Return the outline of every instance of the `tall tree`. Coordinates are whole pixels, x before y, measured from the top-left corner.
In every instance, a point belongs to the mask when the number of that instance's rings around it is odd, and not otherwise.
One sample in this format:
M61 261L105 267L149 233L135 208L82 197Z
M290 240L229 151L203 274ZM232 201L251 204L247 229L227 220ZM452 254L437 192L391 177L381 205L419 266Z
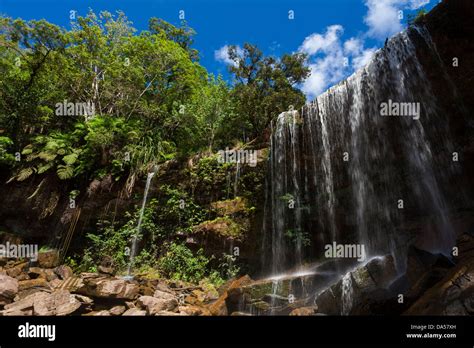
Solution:
M235 121L240 123L237 126L249 137L255 137L261 135L263 131L278 114L291 108L299 108L305 103L305 95L296 87L309 76L309 68L304 65L306 55L301 53L285 54L279 59L269 56L264 56L261 50L254 45L246 43L241 51L235 46L229 46L228 57L235 63L228 67L235 79L232 94L238 106L239 119Z

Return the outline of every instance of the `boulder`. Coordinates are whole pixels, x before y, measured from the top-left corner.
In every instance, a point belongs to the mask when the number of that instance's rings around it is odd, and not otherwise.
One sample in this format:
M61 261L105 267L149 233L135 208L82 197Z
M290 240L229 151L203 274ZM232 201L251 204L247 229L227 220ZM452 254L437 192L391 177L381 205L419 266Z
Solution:
M353 308L364 311L360 308L367 308L361 302L371 301L374 296L377 295L377 300L384 300L391 294L386 290L397 277L397 273L395 267L393 258L390 254L385 256L373 258L366 263L345 274L343 278L318 294L315 301L320 311L325 314L332 315L349 314Z
M129 309L123 313L123 316L144 316L146 315L146 311L145 310L141 310L137 308L133 308Z
M12 302L18 292L19 289L18 280L7 275L1 275L0 273L0 305L4 305L9 303Z
M93 299L90 298L86 296L75 294L74 293L75 298L81 303L85 305L86 307L91 306L92 306L94 302Z
M14 301L15 302L19 301L27 297L28 296L33 294L37 292L49 292L49 290L44 288L31 288L29 289L24 290L17 292L19 293L15 296Z
M51 293L40 291L31 294L20 300L5 306L2 315L22 315L22 313L27 313L27 315L49 316L54 315L61 316L73 314L87 302L83 301L65 290L61 290Z
M73 276L73 272L71 268L69 266L65 265L60 265L54 269L54 273L60 278L58 279L64 280L69 278Z
M97 267L97 269L99 273L108 275L112 275L112 277L115 273L115 271L113 267L109 267L101 265Z
M53 269L43 269L43 273L44 272L46 276L46 280L50 282L54 280L58 280L58 276L56 274Z
M39 252L38 254L37 263L39 267L46 268L53 268L57 266L59 261L59 252L56 250L49 250L47 251Z
M372 259L367 263L365 267L373 280L377 288L388 288L390 284L394 281L397 276L397 272L395 266L394 259L392 255L387 255L383 257L377 257Z
M109 312L111 315L116 316L122 315L126 310L126 308L125 306L117 305L119 306L115 306L110 309Z
M123 279L114 278L88 277L82 280L82 283L76 291L77 293L92 297L124 299L133 300L139 295L139 286Z
M50 295L49 293L42 291L38 291L18 301L9 304L4 306L4 310L2 311L2 315L6 316L15 315L20 315L17 313L23 312L32 313L28 315L33 315L33 308L35 302L39 302L46 301Z
M327 289L318 294L315 301L320 311L326 314L331 315L341 315L341 291L342 281L338 282Z
M38 267L30 267L27 272L30 279L36 279L38 278L47 279L47 276L43 269Z
M25 290L32 288L38 288L42 289L49 290L50 288L49 284L46 279L42 278L35 278L37 279L32 279L19 281L19 289L20 291Z
M169 293L174 294L174 292L166 283L162 281L158 281L154 286L155 289L160 291Z
M452 267L452 262L443 255L441 254L433 254L427 251L410 246L408 250L407 259L407 263L406 276L408 280L409 286L413 285L427 272L435 265L439 267L446 268Z
M190 316L210 316L211 314L209 310L203 307L190 305L192 306L180 306L178 307L178 311L180 314L184 314Z
M161 297L160 298L149 296L142 296L138 298L137 304L140 308L145 309L148 315L154 315L161 311L171 311L175 309L178 305L178 303L175 297L169 294L169 296Z
M215 302L208 306L208 308L212 315L216 316L221 315L227 315L228 313L227 309L226 300L228 296L228 292L229 290L243 286L252 282L252 279L247 275L244 276L232 281L229 285L226 290Z
M33 303L33 314L40 316L50 316L52 315L63 316L72 314L78 310L82 305L82 304L75 296L71 294L66 290L59 290L40 299L41 300L36 299Z
M405 315L468 315L473 312L470 305L474 292L474 259L465 259L467 262L462 262L448 272L445 277L428 289L411 305L409 309L404 312Z
M95 311L89 312L85 314L82 315L84 316L109 316L112 314L109 311L105 310L101 310L99 311Z
M15 278L19 280L24 280L29 279L28 275L26 272L28 266L28 262L20 262L22 263L17 263L16 265L9 267L6 268L6 272L8 276Z
M314 315L317 311L317 307L300 307L302 308L297 308L290 312L289 315L292 316L310 316Z
M176 295L175 297L174 292L163 291L163 290L158 289L154 291L153 297L163 299L175 299Z

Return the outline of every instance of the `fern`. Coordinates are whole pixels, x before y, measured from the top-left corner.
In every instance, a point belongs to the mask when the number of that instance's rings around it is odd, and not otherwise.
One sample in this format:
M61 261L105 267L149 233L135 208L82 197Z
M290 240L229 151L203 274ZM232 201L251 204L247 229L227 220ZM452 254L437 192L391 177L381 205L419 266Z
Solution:
M73 177L74 173L73 167L69 165L58 165L57 168L57 174L60 179L63 180L69 179Z
M39 165L37 169L37 174L41 174L47 171L53 167L55 163L49 162L48 163Z
M72 153L63 157L63 160L66 165L71 165L75 163L78 158L78 154L76 153Z
M34 173L34 169L32 167L28 167L23 169L16 175L16 180L19 181L23 181L27 179L29 177Z
M30 155L33 151L33 147L30 143L30 145L27 145L23 150L21 154L24 155Z
M45 161L49 162L54 160L57 156L58 155L53 153L42 151L38 154L38 156L39 158Z

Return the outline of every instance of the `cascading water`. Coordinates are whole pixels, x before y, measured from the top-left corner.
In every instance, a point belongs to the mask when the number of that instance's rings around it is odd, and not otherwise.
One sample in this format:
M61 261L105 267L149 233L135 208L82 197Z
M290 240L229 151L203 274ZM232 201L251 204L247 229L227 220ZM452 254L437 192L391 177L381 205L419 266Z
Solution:
M128 267L127 275L128 279L132 277L131 272L134 265L134 259L136 255L138 238L140 235L141 230L141 226L144 214L146 204L151 181L156 172L156 170L147 174L147 179L143 198L138 222L136 232L133 236L132 241L132 246L130 252L130 259Z
M342 281L342 315L347 315L349 314L352 307L353 295L353 290L351 274L350 271L343 276Z
M263 273L275 275L290 271L297 272L305 262L324 260L324 245L332 243L352 243L364 245L367 257L389 254L394 256L398 270L403 272L407 246L416 239L429 251L449 254L455 239L442 189L443 174L439 170L433 149L437 154L450 151L449 133L444 123L443 112L434 95L429 81L417 56L416 43L422 43L433 51L433 45L426 30L411 28L390 39L384 48L376 52L368 65L303 107L301 112L293 111L280 114L274 126L271 144L264 222ZM414 215L421 216L428 221L431 228L416 235L406 230L406 222ZM411 114L386 117L381 111L382 106L393 102L401 107L414 106ZM347 305L343 311L349 311L350 277L345 279L343 299Z

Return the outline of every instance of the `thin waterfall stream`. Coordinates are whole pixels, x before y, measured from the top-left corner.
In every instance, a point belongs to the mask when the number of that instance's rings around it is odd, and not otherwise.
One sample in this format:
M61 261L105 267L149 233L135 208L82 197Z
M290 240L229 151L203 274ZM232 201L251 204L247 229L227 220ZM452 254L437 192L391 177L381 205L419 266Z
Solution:
M137 251L137 247L138 239L140 235L141 231L141 227L148 196L148 191L149 193L150 186L152 179L156 172L156 170L147 174L147 179L144 194L140 211L139 216L136 232L133 236L131 245L129 265L128 264L127 278L132 278L132 270L134 266L134 261Z

